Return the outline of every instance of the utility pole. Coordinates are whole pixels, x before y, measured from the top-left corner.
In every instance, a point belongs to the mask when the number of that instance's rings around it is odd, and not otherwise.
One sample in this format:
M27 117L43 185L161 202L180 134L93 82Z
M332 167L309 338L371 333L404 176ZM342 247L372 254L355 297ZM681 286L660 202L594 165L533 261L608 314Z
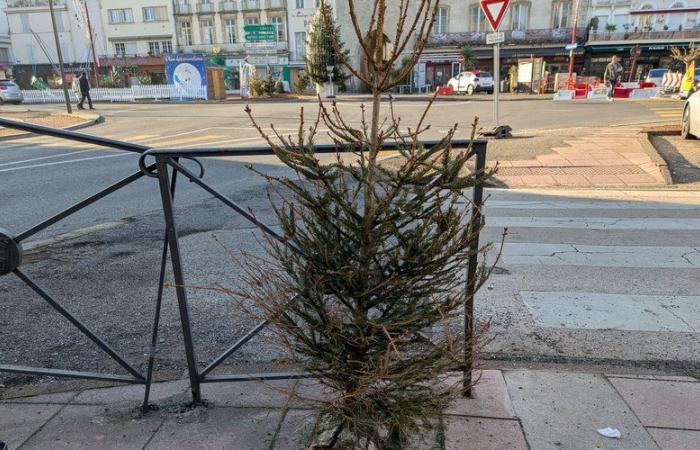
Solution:
M577 43L576 40L576 34L578 22L578 17L580 4L580 0L576 0L574 8L575 8L571 36L571 44L569 50L569 56L568 73L567 86L569 89L573 89L575 84L575 80L573 78L574 52L574 48Z
M52 24L55 41L57 52L60 73L61 79L61 83L63 90L66 107L68 113L72 115L72 108L70 99L67 87L65 81L65 74L63 62L63 58L61 50L60 42L57 30L55 17L54 12L53 0L48 0Z
M86 21L88 29L90 42L91 46L93 61L93 67L95 82L95 87L99 88L98 63L95 48L93 31L91 25L90 17L88 7L88 2L89 1L85 0L84 5L85 9Z

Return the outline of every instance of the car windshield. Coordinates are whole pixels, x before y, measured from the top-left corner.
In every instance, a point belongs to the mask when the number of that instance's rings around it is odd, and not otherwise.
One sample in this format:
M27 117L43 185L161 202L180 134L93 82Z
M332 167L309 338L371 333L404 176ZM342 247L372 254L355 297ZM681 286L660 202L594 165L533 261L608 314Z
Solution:
M479 72L477 75L478 77L483 78L492 78L492 75L490 73L486 72Z
M648 76L651 77L659 77L663 76L667 71L668 73L668 69L651 69Z
M14 82L5 80L1 80L0 82L0 86L16 86Z

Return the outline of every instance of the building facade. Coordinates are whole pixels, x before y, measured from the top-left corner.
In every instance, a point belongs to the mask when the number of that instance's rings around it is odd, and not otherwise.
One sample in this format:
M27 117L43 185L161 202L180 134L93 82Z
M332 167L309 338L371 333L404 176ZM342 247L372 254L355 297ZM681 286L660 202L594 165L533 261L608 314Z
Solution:
M61 83L58 67L58 60L48 0L8 0L6 9L14 64L14 76L22 87L28 87L37 79L55 87ZM80 0L54 0L55 17L61 51L68 79L81 70L91 68L93 59L86 17L86 5ZM90 13L95 19L99 16L95 3L88 2ZM96 20L94 33L98 41L102 34L98 20Z
M124 70L131 74L149 78L151 83L162 84L166 82L162 53L173 53L175 46L174 10L172 0L97 0L100 12L100 18L104 32L105 52L99 56L102 72Z
M270 72L277 77L289 80L289 43L287 20L287 0L175 0L174 7L176 39L176 48L179 53L203 53L207 56L209 65L224 67L227 90L239 89L238 68L241 62L245 61L256 66L258 73L263 75ZM268 25L274 27L274 36L261 40L255 36L256 31L250 31L262 25Z
M683 65L673 61L670 55L670 48L674 46L683 48L693 44L700 45L700 0L594 0L591 6L589 23L590 31L587 46L588 51L586 62L589 72L595 74L601 74L613 54L617 54L625 68L625 78L633 80L643 77L650 69L659 67L682 70ZM635 47L640 54L634 59L632 54Z
M586 38L586 16L588 8L587 0L514 0L510 4L498 30L505 33L505 40L500 49L502 78L508 73L509 68L526 59L544 62L551 73L566 71L569 59L569 51L564 48L571 42L573 33L578 46L574 52L574 70L580 74L584 61L584 45ZM473 66L478 69L493 71L493 49L485 43L486 35L492 31L478 0L444 0L427 49L421 57L421 63L425 63L425 82L433 87L444 84L463 67L459 60L462 49L469 46L475 59ZM574 20L577 24L574 32Z
M10 78L12 75L13 57L11 49L11 42L6 10L7 8L7 2L4 0L0 0L0 78Z

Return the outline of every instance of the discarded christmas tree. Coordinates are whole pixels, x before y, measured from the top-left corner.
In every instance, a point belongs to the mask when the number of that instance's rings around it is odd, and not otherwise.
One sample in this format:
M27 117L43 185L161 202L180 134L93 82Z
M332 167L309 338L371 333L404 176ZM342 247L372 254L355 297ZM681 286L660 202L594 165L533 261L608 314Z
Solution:
M321 86L330 82L330 75L327 67L332 67L333 83L339 86L343 86L348 77L344 72L338 52L348 54L340 38L340 29L335 23L332 9L326 0L321 0L316 13L311 22L307 39L305 60L306 64L306 71L311 81ZM338 49L333 45L334 40L339 44Z
M282 236L266 240L267 257L247 255L243 288L230 293L246 305L255 305L300 369L307 372L327 389L329 398L317 399L320 428L327 431L325 448L350 445L354 448L406 448L409 442L437 424L444 408L465 386L445 384L445 374L452 370L471 371L476 345L472 327L465 335L462 321L465 303L472 300L471 289L478 290L491 271L482 263L468 287L465 272L470 256L487 251L476 244L484 223L482 215L471 216L469 190L490 175L467 167L473 156L472 148L452 149L457 124L432 146L420 142L429 127L424 121L432 101L414 128L403 127L393 108L380 115L380 97L412 69L428 38L438 11L439 0L401 0L392 7L398 31L393 49L387 53L383 44L385 21L389 19L386 0L374 0L374 13L366 30L355 29L367 62L367 72L357 70L340 50L343 44L332 38L332 43L346 69L369 87L374 101L368 115L363 105L360 125L350 124L334 104L328 106L320 100L318 116L307 125L301 112L298 136L290 137L276 132L266 133L247 107L251 121L282 162L295 171L296 177L266 176L278 195L274 205ZM331 163L322 163L315 150L321 126L326 129L339 154ZM378 154L387 143L400 152L404 160L397 170L389 170L377 163ZM354 0L347 0L353 24L358 24ZM398 60L408 58L397 75ZM416 52L403 53L411 42ZM369 42L360 36L379 36ZM477 122L470 124L473 137Z

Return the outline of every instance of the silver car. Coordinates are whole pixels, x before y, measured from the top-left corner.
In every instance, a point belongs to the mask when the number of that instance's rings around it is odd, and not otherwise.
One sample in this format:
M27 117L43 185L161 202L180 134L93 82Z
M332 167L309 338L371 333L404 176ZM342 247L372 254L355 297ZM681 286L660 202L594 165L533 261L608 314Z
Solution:
M0 80L0 104L9 103L21 104L24 100L21 91L16 83L11 80L3 79L5 80Z
M688 139L700 136L700 90L691 94L687 100L685 106L682 118L682 129L681 134L683 138Z

